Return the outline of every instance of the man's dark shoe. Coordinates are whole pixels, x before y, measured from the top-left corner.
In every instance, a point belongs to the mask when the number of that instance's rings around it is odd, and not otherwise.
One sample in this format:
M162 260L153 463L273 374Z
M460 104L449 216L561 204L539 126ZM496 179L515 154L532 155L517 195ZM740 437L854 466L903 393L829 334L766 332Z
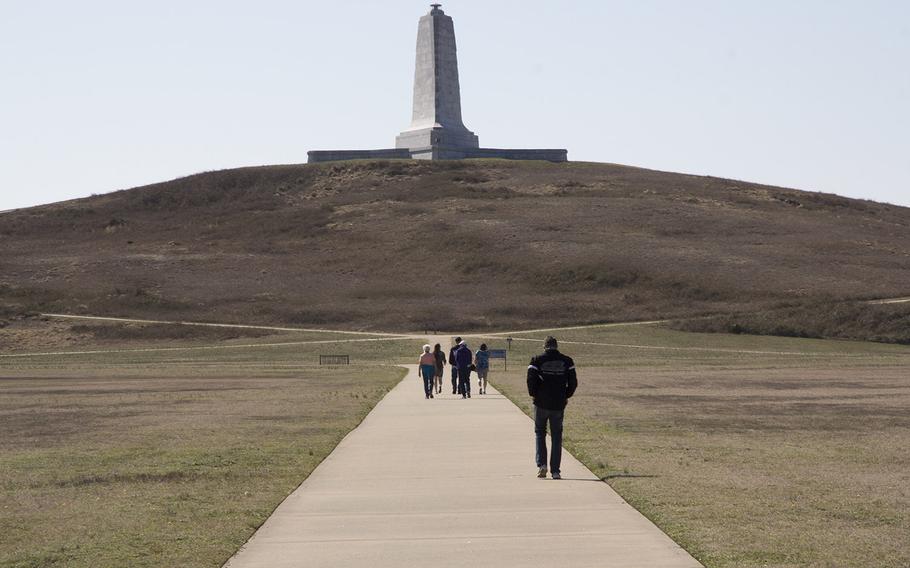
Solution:
M561 474L559 473L554 472L553 474L552 472L552 479L555 480L560 480L561 478Z
M546 478L548 471L546 467L539 467L537 477L540 478Z

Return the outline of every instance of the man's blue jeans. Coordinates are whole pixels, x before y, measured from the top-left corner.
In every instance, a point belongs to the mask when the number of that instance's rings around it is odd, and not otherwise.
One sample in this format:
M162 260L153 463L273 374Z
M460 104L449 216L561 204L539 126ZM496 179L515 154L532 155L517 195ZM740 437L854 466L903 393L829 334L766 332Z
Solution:
M541 408L534 405L534 413L536 444L536 463L538 468L547 467L547 447L546 443L547 423L549 422L552 445L552 450L549 462L550 472L560 474L562 446L561 448L562 438L564 410L550 410Z
M470 396L470 376L471 372L470 367L464 367L462 368L458 368L457 374L458 376L458 394L465 396Z
M432 395L433 389L433 385L435 377L436 370L435 365L421 365L421 374L424 380L424 385L425 395L428 397Z
M451 365L451 380L452 384L453 394L455 394L457 386L458 374L458 370L455 365Z

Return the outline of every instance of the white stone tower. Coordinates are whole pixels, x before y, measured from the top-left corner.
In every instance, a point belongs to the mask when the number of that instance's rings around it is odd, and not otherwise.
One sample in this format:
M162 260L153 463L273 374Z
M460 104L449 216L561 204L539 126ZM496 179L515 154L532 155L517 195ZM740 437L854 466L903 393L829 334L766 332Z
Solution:
M440 4L433 4L430 12L421 18L418 25L412 122L409 128L396 138L396 147L410 149L415 157L433 158L433 150L464 149L479 148L479 138L465 126L462 118L456 42L453 19L442 11Z
M510 149L480 148L478 137L464 125L462 117L456 43L453 19L442 12L440 4L432 4L432 10L419 20L416 58L412 120L410 127L396 137L396 147L392 149L368 150L318 150L308 152L309 162L319 162L366 159L447 159L492 158L516 160L545 160L553 162L567 162L567 149Z

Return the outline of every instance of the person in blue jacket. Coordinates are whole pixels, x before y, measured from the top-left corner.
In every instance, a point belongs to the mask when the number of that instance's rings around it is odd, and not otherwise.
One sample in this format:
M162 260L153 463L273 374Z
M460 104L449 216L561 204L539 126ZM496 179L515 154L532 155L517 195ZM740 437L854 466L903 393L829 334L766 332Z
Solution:
M466 342L462 340L455 349L454 354L455 366L457 366L458 382L458 392L465 398L470 398L470 377L471 367L473 360L473 355Z
M490 354L485 343L483 343L475 354L474 363L478 379L478 388L481 395L486 394L489 368L490 368L489 359Z

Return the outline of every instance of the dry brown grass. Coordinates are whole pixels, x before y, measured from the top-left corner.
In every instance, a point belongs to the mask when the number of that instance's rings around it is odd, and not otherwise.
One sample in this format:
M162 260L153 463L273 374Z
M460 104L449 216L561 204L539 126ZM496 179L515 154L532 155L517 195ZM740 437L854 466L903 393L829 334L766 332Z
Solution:
M162 324L120 323L112 322L67 320L36 316L32 317L16 317L6 321L0 333L0 353L71 350L118 349L219 344L230 340L267 338L271 337L273 341L315 339L325 339L322 335L317 336L297 333L283 333L262 330L238 328L219 328ZM340 334L339 338L348 337Z
M207 351L125 352L70 356L41 356L0 359L0 546L0 564L3 568L160 566L215 567L228 560L287 494L294 489L405 373L387 362L410 361L419 349L417 341L372 344L266 347ZM316 367L317 355L325 350L349 352L362 366L332 368Z
M567 412L566 445L594 471L710 568L905 567L910 563L910 352L905 348L861 343L678 333L652 328L622 328L614 330L566 332L556 335L573 341L727 350L714 352L634 349L565 343L563 351L575 357L580 370L580 387ZM523 371L495 374L494 383L528 410ZM521 361L541 344L516 344L514 358ZM737 348L770 353L734 353Z
M27 311L67 311L176 319L308 324L344 328L466 330L525 326L534 322L526 307L545 299L552 324L660 318L764 309L795 297L884 297L910 295L910 209L709 177L687 176L607 164L482 161L456 162L368 162L251 168L208 173L123 192L0 215L1 260L0 303L8 313Z

